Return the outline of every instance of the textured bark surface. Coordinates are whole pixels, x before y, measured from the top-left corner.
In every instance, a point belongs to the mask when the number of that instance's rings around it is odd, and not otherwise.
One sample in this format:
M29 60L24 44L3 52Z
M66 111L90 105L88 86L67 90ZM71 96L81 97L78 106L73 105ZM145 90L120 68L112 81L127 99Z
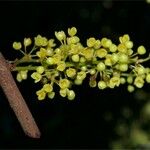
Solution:
M2 88L8 100L11 107L15 113L25 133L29 136L33 138L40 138L40 132L28 107L17 86L10 71L10 69L5 59L1 53L0 54L0 85Z

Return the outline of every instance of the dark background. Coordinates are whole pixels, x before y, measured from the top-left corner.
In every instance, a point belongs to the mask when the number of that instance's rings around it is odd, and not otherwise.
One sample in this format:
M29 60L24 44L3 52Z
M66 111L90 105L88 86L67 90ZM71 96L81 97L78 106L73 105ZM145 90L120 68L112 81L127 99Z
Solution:
M34 84L32 79L30 79L21 83L17 83L42 133L41 139L32 139L24 135L24 134L13 112L10 108L7 100L1 88L0 91L0 148L80 148L109 148L109 144L112 139L116 137L114 130L113 131L115 124L118 119L122 118L121 111L124 106L130 107L134 113L133 117L138 116L138 111L140 107L136 100L134 94L129 94L126 89L126 86L121 86L112 90L108 89L104 91L101 91L96 88L93 89L88 87L88 82L84 82L83 86L73 88L76 92L76 99L71 102L58 96L53 100L47 99L43 101L38 101L35 93L40 86ZM0 49L6 59L13 60L15 59L17 55L16 51L13 51L11 46L13 41L23 41L23 37L33 37L40 34L49 38L54 37L54 31L62 30L67 31L67 28L74 26L78 29L78 35L80 38L82 43L86 44L86 38L93 36L97 38L107 37L118 43L119 36L128 33L135 45L135 49L142 44L148 49L150 48L150 4L146 3L146 1L113 1L109 0L109 1L45 1L20 1L7 2L9 1L0 2ZM147 86L143 89L148 92L149 86ZM16 74L13 73L14 79Z

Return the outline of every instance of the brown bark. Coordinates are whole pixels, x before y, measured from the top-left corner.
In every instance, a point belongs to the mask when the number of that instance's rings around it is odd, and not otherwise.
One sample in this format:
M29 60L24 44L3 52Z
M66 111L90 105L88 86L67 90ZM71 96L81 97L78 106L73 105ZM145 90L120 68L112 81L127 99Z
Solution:
M1 53L0 54L0 85L2 88L8 100L11 107L16 115L16 116L22 127L25 133L26 134L31 137L34 138L40 138L40 132L29 109L17 86L10 71L9 65L7 64L5 59Z

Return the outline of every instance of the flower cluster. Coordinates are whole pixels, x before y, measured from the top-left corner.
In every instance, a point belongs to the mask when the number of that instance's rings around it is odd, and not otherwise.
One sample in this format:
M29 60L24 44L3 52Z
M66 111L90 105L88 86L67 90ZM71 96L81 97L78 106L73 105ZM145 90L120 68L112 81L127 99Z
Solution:
M119 43L117 44L113 43L111 39L104 37L100 39L97 39L93 37L88 38L85 46L80 42L80 38L76 35L78 30L74 27L68 29L68 35L63 31L55 32L55 36L58 41L60 41L60 45L56 47L55 39L48 39L39 35L35 37L33 41L29 38L24 38L24 50L22 50L23 46L22 46L21 42L13 42L13 48L22 52L23 53L23 57L14 62L16 65L14 71L18 71L17 79L20 83L23 80L27 79L27 73L32 70L31 76L34 80L35 83L41 82L43 87L38 91L36 93L39 100L43 100L47 96L52 99L55 95L53 86L56 85L60 88L59 93L62 97L66 97L70 100L73 100L75 97L75 92L71 89L73 84L77 85L81 85L87 76L88 75L90 87L97 87L102 90L108 88L113 88L118 87L122 84L127 84L127 91L132 92L137 88L142 88L145 82L150 83L150 68L144 67L142 63L150 59L150 55L146 58L138 58L142 55L146 54L146 49L143 45L139 45L137 49L133 51L133 41L131 41L129 35L125 34L119 38ZM33 47L28 52L27 48L30 49L31 45Z

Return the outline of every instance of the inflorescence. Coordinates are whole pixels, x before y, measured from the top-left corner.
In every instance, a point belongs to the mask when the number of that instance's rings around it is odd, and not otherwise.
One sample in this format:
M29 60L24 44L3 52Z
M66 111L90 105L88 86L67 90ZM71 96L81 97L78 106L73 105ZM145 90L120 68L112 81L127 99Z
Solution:
M48 95L48 98L53 99L55 95L54 89L54 85L56 85L60 88L59 93L62 97L66 97L70 100L73 100L75 97L75 92L71 89L72 85L81 85L86 77L89 78L89 87L97 87L102 90L107 88L111 88L118 87L119 85L127 83L127 90L132 93L135 89L135 87L139 88L143 88L145 81L150 84L150 68L142 66L142 63L150 59L150 55L146 58L138 58L142 55L146 54L146 48L142 45L139 46L135 52L133 49L133 43L130 39L128 34L119 37L119 44L117 45L112 42L112 40L105 37L101 39L96 39L93 37L88 38L85 46L80 42L80 38L76 36L77 30L74 26L73 28L68 28L68 37L64 31L55 32L55 38L61 42L58 47L53 39L48 39L39 35L32 40L29 38L24 38L23 43L19 42L14 42L12 47L16 50L20 51L23 55L23 57L12 62L11 63L15 64L13 71L18 71L17 76L17 81L21 82L23 80L27 79L28 73L30 71L32 72L31 76L34 80L35 83L42 82L42 88L36 92L39 100L44 100Z

